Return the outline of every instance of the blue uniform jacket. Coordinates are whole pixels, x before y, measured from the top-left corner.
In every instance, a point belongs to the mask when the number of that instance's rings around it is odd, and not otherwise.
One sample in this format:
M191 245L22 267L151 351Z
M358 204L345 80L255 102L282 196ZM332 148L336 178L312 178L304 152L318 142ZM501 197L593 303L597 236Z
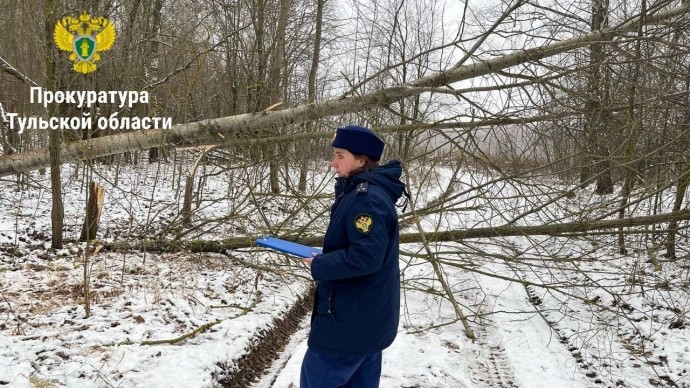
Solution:
M318 351L350 356L360 356L380 351L389 346L396 336L399 320L400 297L399 258L399 229L395 203L401 197L405 185L399 180L403 169L399 161L392 161L374 169L358 173L349 178L337 178L335 188L336 199L332 206L330 222L324 238L323 254L316 256L312 262L311 273L317 285L308 346Z

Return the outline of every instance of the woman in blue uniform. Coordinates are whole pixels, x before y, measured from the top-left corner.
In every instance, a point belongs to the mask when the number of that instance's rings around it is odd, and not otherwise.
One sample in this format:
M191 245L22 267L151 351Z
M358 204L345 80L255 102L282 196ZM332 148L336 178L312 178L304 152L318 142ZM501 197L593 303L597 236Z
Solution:
M332 144L334 155L330 165L336 170L335 201L331 208L330 222L325 235L322 254L303 260L310 266L312 276L317 285L307 352L302 364L301 375L301 388L355 387L359 388L378 387L381 373L381 352L391 344L396 336L399 320L400 296L399 261L399 228L395 204L404 192L404 184L399 180L403 170L400 162L394 160L379 166L385 143L370 129L358 126L338 128Z

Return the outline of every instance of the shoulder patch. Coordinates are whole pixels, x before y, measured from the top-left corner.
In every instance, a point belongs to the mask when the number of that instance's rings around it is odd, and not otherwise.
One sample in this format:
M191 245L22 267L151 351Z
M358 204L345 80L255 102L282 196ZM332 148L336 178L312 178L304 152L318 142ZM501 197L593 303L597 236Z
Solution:
M363 183L359 183L356 189L356 193L358 194L363 193L367 193L368 191L368 187L369 183L367 182L361 182Z
M373 226L373 218L370 214L362 213L357 216L355 220L355 227L360 233L365 234L369 233Z

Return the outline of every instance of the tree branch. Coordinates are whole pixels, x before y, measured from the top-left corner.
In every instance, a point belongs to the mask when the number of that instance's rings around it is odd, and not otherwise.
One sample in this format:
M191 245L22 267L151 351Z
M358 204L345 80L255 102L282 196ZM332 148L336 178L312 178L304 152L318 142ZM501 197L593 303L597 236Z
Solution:
M19 80L31 86L38 86L38 84L22 73L15 68L1 57L0 58L0 68L5 72L13 76Z

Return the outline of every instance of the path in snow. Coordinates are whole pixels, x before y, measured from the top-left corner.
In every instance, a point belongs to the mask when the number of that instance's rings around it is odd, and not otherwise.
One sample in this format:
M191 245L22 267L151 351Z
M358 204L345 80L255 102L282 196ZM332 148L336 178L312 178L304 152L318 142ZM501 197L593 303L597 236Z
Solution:
M483 313L496 312L486 316L482 325L471 323L478 338L474 343L467 339L459 322L421 333L408 332L402 325L397 338L391 347L385 350L381 384L382 388L420 387L453 388L546 388L557 387L584 388L593 386L592 381L583 375L571 353L536 312L528 299L524 287L520 284L487 277L478 277L476 281L465 274L455 273L456 281L460 277L463 288L476 290L480 287L469 287L478 280L485 294ZM302 328L295 334L283 353L259 382L251 388L285 388L298 387L300 366L305 351L309 316L301 324ZM463 305L469 306L477 302L471 300L474 296L459 291L456 296ZM501 271L499 266L487 265L487 271ZM446 302L443 307L452 311Z
M487 387L572 387L591 387L591 383L576 366L576 362L566 347L560 343L547 324L536 312L530 302L523 286L514 282L479 275L478 280L487 296L485 312L493 312L489 323L475 330L479 338L478 342L488 355L489 364L486 375L477 375L474 379L487 380ZM487 272L501 274L502 269L499 265L487 264L484 268Z
M655 386L680 387L666 373L665 369L654 365L655 356L650 350L648 356L620 336L632 330L644 332L644 328L630 328L634 324L644 327L645 322L635 324L635 309L626 305L629 318L616 317L611 313L607 313L594 302L588 305L578 300L573 300L567 304L568 316L564 316L555 303L554 298L531 286L526 287L529 299L549 322L560 342L571 353L579 368L589 380L592 386L641 388ZM589 325L589 331L579 327L581 333L577 334L572 330L573 323L576 319Z

